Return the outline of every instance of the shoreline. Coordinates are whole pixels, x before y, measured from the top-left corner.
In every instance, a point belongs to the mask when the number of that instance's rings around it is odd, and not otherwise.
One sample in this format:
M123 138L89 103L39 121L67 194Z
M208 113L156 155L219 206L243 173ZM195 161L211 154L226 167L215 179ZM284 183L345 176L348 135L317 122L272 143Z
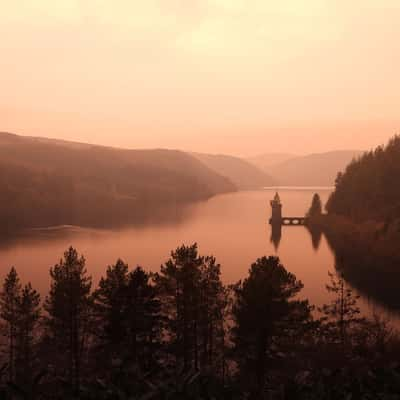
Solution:
M378 221L371 221L363 223L357 223L347 218L334 215L324 215L310 220L308 226L310 230L318 230L323 233L335 256L336 267L355 288L364 294L373 298L382 303L391 310L400 312L400 300L398 296L398 280L400 276L400 249L398 245L400 238L400 232L397 228L398 220L389 225Z

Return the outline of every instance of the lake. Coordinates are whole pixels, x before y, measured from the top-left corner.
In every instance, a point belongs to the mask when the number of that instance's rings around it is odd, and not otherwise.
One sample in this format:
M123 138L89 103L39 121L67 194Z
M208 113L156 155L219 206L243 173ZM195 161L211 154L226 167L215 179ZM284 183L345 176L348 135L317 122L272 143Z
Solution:
M278 255L285 267L302 281L304 286L301 296L309 299L312 304L319 306L328 301L330 297L324 286L329 282L328 271L334 271L334 255L323 236L313 240L308 230L300 226L282 227L281 237L271 238L271 228L268 222L271 210L269 202L275 194L274 188L264 190L243 192L221 195L204 202L193 205L158 224L153 223L129 228L108 230L90 229L75 227L59 227L32 231L0 242L0 278L2 279L11 266L15 266L23 282L31 281L32 285L43 294L47 293L49 285L49 270L60 258L67 247L71 245L84 255L87 261L87 269L92 276L95 286L106 270L106 266L121 258L132 267L139 265L146 269L156 271L168 258L171 250L182 244L198 243L201 254L213 254L222 266L222 277L225 283L233 283L245 277L252 262L265 255ZM279 188L284 216L303 216L310 205L314 193L318 191L324 204L331 193L331 188ZM370 314L374 312L387 315L397 324L398 318L386 311L383 307L363 296L360 301L363 312Z

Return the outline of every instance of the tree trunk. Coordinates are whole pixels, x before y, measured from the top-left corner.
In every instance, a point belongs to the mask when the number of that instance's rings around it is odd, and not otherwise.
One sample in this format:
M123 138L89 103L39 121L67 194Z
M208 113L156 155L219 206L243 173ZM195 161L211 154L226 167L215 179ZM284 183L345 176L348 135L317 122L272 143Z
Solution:
M197 324L197 315L194 322L194 366L196 371L200 370L199 369L198 360L198 339Z
M14 329L13 324L10 324L10 329L9 336L10 334L9 341L9 380L12 384L14 381Z
M265 335L261 335L263 336L259 338L259 345L257 359L257 394L258 398L262 398L262 394L264 386L264 382L266 370L266 349L267 347L266 342Z

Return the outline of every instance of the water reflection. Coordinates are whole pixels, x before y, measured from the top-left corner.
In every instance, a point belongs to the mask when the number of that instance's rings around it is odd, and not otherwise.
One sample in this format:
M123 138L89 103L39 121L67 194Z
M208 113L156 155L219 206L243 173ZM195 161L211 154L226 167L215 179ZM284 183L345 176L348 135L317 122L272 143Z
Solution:
M315 251L319 251L318 250L320 246L323 233L319 227L311 226L305 225L307 226L305 226L311 237L312 245Z
M270 240L273 244L276 252L278 250L279 246L282 236L282 225L280 224L271 224L271 236Z
M147 270L158 271L161 264L167 260L171 250L182 244L198 243L200 253L214 255L222 266L222 279L226 284L234 283L246 276L250 266L257 258L275 254L279 256L284 266L305 284L301 296L309 299L312 304L319 306L329 301L329 295L326 291L325 286L328 277L327 272L333 269L335 264L334 255L324 236L317 232L309 232L304 226L294 226L272 229L268 222L271 214L270 199L274 196L276 189L268 191L242 192L218 196L205 202L193 205L189 210L172 212L148 223L120 229L90 229L75 227L61 227L54 229L32 231L17 235L0 238L0 281L14 264L23 282L31 281L33 286L43 294L47 294L49 286L49 269L55 264L70 244L86 257L88 272L92 275L94 285L97 285L107 266L121 258L131 266L141 265ZM287 215L304 215L310 204L314 191L298 189L299 190L280 190L280 196ZM327 201L330 191L319 191L323 202ZM364 296L365 308L370 307L369 300Z

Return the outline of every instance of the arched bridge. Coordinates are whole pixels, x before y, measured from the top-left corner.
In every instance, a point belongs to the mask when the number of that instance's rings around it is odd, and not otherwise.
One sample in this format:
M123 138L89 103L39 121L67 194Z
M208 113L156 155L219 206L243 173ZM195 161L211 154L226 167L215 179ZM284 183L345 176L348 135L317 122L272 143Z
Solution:
M304 217L283 217L282 220L282 225L305 225L307 219Z
M280 224L286 226L302 226L306 225L307 221L307 218L305 217L282 217ZM274 220L273 222L272 217L269 222L270 224L274 224L279 223L278 221Z

